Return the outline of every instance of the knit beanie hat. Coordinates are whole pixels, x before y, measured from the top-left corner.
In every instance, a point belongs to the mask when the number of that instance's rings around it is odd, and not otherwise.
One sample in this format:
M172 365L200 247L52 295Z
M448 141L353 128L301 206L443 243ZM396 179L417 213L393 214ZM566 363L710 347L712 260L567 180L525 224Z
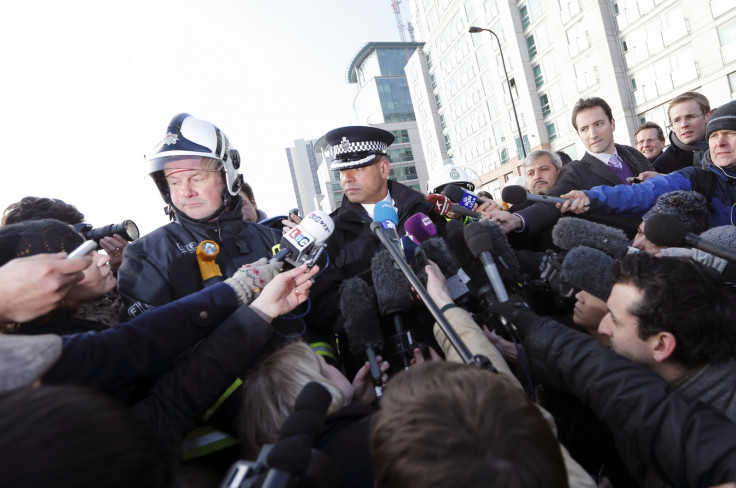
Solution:
M663 194L659 196L656 203L643 217L644 222L652 216L661 214L670 215L686 226L688 232L699 234L708 228L708 211L706 198L700 193L693 191L683 191L679 190Z
M708 140L711 134L716 131L723 130L736 130L736 101L732 101L723 105L713 112L706 126L706 140Z
M699 236L711 243L732 251L736 251L736 226L730 225L726 225L724 226L714 227L704 232Z
M585 246L578 246L569 251L562 262L562 277L568 284L585 291L604 301L608 300L612 287L612 270L614 259L602 251Z
M45 253L70 252L84 242L84 238L69 225L60 221L52 219L45 219L41 220L27 221L0 227L0 266L15 258Z

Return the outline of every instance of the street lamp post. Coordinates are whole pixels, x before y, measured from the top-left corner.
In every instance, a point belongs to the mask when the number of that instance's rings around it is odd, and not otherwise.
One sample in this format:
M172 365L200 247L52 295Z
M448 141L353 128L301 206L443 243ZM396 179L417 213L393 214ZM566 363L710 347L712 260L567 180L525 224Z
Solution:
M486 31L493 35L497 41L502 60L502 64L506 78L513 110L523 156L526 157L527 155L517 113L510 83L501 45L500 40L493 30L472 26L468 29L470 33L478 33L482 31Z

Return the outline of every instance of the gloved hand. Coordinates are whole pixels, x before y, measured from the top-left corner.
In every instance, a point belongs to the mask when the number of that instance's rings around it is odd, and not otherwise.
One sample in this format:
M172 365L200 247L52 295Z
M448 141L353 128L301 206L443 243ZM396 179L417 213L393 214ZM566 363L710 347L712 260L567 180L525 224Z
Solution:
M496 303L488 307L488 311L498 314L514 325L515 325L522 336L525 336L534 323L538 321L540 317L530 309L522 297L518 295L510 295L508 300L504 302Z
M660 251L663 256L672 257L686 257L712 268L722 274L728 264L728 261L698 249L673 247L669 248L665 248Z
M233 288L237 295L240 304L250 304L253 300L259 296L264 286L272 280L280 271L282 264L281 262L270 263L266 258L261 258L260 260L243 266L224 282Z

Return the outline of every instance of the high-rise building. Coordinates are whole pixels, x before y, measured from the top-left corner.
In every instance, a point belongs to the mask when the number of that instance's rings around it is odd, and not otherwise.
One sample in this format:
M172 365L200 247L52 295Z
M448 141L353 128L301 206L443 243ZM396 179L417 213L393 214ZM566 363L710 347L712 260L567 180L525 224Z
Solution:
M413 42L371 42L362 47L351 61L346 76L346 82L358 85L353 105L356 116L356 125L369 125L387 130L395 134L396 140L388 149L388 156L392 164L389 178L419 190L426 190L427 173L422 146L416 124L414 110L404 70L407 61L422 44ZM322 138L310 141L296 140L294 146L286 150L292 175L293 184L301 210L306 213L317 208L330 212L338 207L342 199L342 191L339 179L339 172L328 170L331 158Z
M731 0L415 0L412 5L415 36L426 43L407 64L406 72L429 171L450 160L479 174L480 187L492 192L499 199L502 186L519 175L523 152L541 148L566 151L574 160L586 150L579 141L570 119L573 105L581 97L600 96L610 104L616 124L615 142L632 145L635 128L644 121L654 121L666 128L668 102L678 94L690 90L704 93L715 107L736 97L736 3ZM492 30L497 37L488 32L468 33L470 25Z

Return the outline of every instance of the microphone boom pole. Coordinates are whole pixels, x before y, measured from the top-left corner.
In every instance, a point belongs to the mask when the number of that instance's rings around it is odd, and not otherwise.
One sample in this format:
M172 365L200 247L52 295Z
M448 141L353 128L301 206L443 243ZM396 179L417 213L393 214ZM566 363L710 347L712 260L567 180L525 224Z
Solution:
M462 340L457 334L432 299L418 278L409 267L400 252L384 234L382 226L380 222L372 222L370 225L371 229L377 236L389 253L391 257L405 276L427 307L455 349L466 364L473 364L486 367L489 366L494 369L489 359L484 356L479 355L473 356L470 351Z

